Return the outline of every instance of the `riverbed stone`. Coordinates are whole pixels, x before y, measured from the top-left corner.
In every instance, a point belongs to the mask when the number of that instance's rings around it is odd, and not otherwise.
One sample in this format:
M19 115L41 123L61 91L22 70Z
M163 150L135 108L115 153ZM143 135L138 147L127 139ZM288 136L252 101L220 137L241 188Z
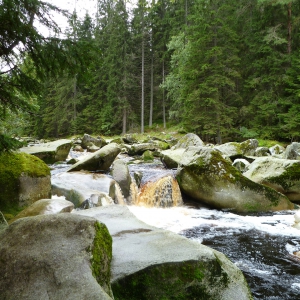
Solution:
M53 214L70 212L74 209L74 205L72 202L62 199L56 198L58 199L42 199L35 202L28 207L23 210L13 218L10 222L11 223L21 218L39 215Z
M108 170L115 159L120 152L121 150L119 146L115 143L111 143L103 147L99 150L87 156L76 163L69 168L68 172L75 171L85 170L90 171L108 171Z
M255 151L254 156L261 157L265 156L269 156L271 154L268 147L259 147L255 149Z
M270 187L276 190L281 193L285 194L291 201L295 202L300 203L300 160L294 160L282 159L274 157L262 157L256 159L248 168L248 170L243 175L253 181Z
M241 300L252 299L245 279L241 271L221 253L196 242L170 232L150 226L137 219L125 206L96 208L83 211L76 211L76 214L91 216L105 223L113 239L113 257L111 271L111 281L114 298L135 300L146 299L178 299L179 295L181 299Z
M293 209L294 206L287 197L271 188L254 182L244 176L235 168L231 164L228 160L224 159L219 151L205 147L189 147L185 152L177 173L176 177L182 191L196 200L207 204L219 209L230 209L230 210L243 213L248 212L253 212L276 211L280 210Z
M300 143L294 142L293 143L287 146L285 152L283 154L283 158L287 159L296 160L300 160Z
M80 300L84 299L99 300L108 300L113 298L110 286L110 265L112 253L111 237L105 225L92 218L73 214L58 214L56 215L42 215L24 218L17 220L0 233L0 268L1 272L0 281L0 291L1 299L11 300L16 299L32 300L51 299Z
M284 147L278 144L275 145L269 148L269 150L272 156L278 155L282 155L284 153L285 149Z
M124 204L124 199L119 186L112 178L104 174L92 173L87 172L83 171L74 172L60 173L52 176L51 182L52 184L52 195L64 196L67 200L72 202L75 206L75 207L79 207L84 201L88 200L89 204L88 208L92 206L98 206L113 205L116 203L120 204Z
M202 141L198 135L191 133L189 133L187 134L181 138L179 140L176 145L172 147L173 150L178 149L184 149L190 146L204 146L204 142Z
M0 209L5 212L11 209L18 209L31 204L39 199L51 197L51 188L50 169L42 160L35 156L24 153L2 153L0 156Z
M249 156L253 156L255 153L255 151L258 146L258 141L255 139L250 139L240 143L235 142L231 142L216 146L214 148L219 150L220 151L225 155L229 157L240 155Z
M119 185L125 198L128 198L130 195L130 186L132 182L131 176L130 175L128 166L124 160L118 159L117 158L112 165L111 170L111 174L114 179Z
M181 160L182 160L183 154L185 151L185 149L184 148L180 148L178 149L169 149L161 152L161 160L166 167L170 169L177 168Z
M126 145L127 150L129 155L133 156L136 155L141 155L146 151L148 150L153 151L155 150L155 146L154 143L142 143L138 144Z
M81 141L81 145L83 149L88 149L88 147L93 145L99 148L103 147L107 144L105 140L99 136L95 138L91 136L88 134L84 134Z
M235 159L233 163L231 164L241 172L243 173L244 172L247 170L250 164L246 159Z
M58 161L62 161L66 160L72 146L72 141L67 139L63 139L55 141L46 143L44 143L40 144L29 147L24 147L19 149L20 152L23 152L29 154L34 155L38 157L44 161L49 164L52 164Z

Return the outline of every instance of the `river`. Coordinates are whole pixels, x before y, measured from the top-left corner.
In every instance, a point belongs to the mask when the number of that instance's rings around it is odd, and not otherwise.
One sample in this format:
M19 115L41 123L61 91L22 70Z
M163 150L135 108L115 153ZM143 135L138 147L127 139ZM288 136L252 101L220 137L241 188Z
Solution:
M293 300L300 299L300 261L292 253L300 250L300 230L293 228L295 211L286 211L257 215L240 215L229 212L213 209L194 203L191 199L185 198L185 204L179 207L163 208L136 206L128 206L131 211L141 220L156 227L168 230L213 248L223 253L243 271L255 299L274 300ZM151 164L129 164L131 174L137 171L143 173L143 182L145 182L160 173L173 174L174 170L166 170L158 160ZM63 172L67 169L67 165L57 165L51 173ZM128 161L133 159L122 157Z

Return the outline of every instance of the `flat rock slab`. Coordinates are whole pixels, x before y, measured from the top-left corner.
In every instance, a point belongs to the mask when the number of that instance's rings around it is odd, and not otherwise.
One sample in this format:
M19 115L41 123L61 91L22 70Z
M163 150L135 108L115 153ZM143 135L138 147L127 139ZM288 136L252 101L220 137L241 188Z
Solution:
M113 239L113 255L111 272L112 280L112 288L115 299L177 299L178 295L183 299L196 299L235 300L252 299L246 283L241 271L221 253L173 233L150 226L137 219L126 206L116 206L112 207L101 207L73 213L87 216L91 216L104 223L108 228Z
M111 239L105 226L94 219L68 213L55 215L43 215L19 219L0 232L0 300L13 300L17 299L28 300L42 300L46 299L61 300L80 300L84 299L95 300L106 300L113 299L106 293L111 293L109 284L109 261L112 253L104 247L98 249L97 244L101 240L111 246ZM94 246L102 256L103 272L104 277L108 279L101 287L93 275L94 265Z
M58 161L62 161L66 160L67 157L71 148L72 144L71 140L66 139L62 139L56 141L37 145L30 147L24 147L19 149L20 151L25 153L34 155L38 157L47 163L51 164Z
M103 147L99 150L88 156L87 156L81 160L70 167L68 171L69 172L85 170L90 171L108 171L108 170L113 162L117 156L121 151L121 149L118 144L114 143L112 143Z
M51 177L52 191L52 195L64 196L68 200L72 202L77 207L82 204L85 200L89 199L95 202L95 206L107 205L114 204L114 202L119 203L124 201L123 196L118 191L118 186L116 182L110 177L106 175L102 174L92 173L82 171L80 172L74 172L60 173L55 175Z

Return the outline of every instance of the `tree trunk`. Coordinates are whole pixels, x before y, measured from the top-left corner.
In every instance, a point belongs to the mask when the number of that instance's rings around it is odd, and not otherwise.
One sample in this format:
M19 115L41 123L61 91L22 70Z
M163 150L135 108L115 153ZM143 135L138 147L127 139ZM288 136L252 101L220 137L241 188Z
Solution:
M165 89L163 89L163 99L162 103L163 109L163 127L165 130L166 126L166 119L165 104ZM162 71L162 81L164 85L165 77L165 69L164 62L163 60Z
M287 40L288 40L287 50L288 54L291 54L292 48L292 2L291 2L287 4L288 8L288 36Z
M127 121L127 110L125 106L123 109L123 122L122 131L122 135L125 135L126 133L127 127L126 129Z

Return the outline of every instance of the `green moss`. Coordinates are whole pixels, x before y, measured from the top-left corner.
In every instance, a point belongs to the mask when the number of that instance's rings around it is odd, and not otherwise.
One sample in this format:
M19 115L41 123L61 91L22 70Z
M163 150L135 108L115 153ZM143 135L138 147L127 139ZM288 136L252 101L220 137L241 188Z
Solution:
M267 182L268 181L271 183L273 183L281 185L285 191L288 191L294 184L294 182L299 181L300 181L300 163L294 163L285 169L285 170L280 176L276 176L267 178Z
M216 300L220 299L221 295L220 291L228 287L229 277L222 267L217 255L215 260L208 262L192 261L188 261L180 263L168 263L152 266L119 280L111 285L114 293L115 300L123 299L138 300L155 299L160 300L164 299L169 300L193 299L206 300Z
M112 239L106 226L107 225L97 222L95 224L95 236L93 244L93 248L91 249L92 255L91 261L92 273L101 287L106 291L106 293L112 296L110 285L110 268L112 256Z
M226 189L235 188L245 191L249 190L255 194L260 194L262 201L250 199L243 199L244 204L237 207L230 207L230 199L228 198L228 208L242 212L256 212L274 210L273 208L279 205L284 196L273 189L254 182L243 176L240 171L233 167L230 162L223 158L219 152L215 151L205 153L201 154L192 162L185 166L178 172L176 177L180 186L184 192L197 199L204 199L202 200L210 205L212 201L215 206L219 206L213 197L215 197L215 191ZM219 208L225 208L220 204Z
M154 158L152 152L148 150L144 152L142 156L144 161L153 161Z
M1 191L0 198L0 209L4 212L9 214L11 210L18 210L18 205L19 184L19 179L22 174L25 174L32 177L43 177L50 176L50 170L48 166L40 159L35 156L24 153L2 153L0 156L0 187Z

